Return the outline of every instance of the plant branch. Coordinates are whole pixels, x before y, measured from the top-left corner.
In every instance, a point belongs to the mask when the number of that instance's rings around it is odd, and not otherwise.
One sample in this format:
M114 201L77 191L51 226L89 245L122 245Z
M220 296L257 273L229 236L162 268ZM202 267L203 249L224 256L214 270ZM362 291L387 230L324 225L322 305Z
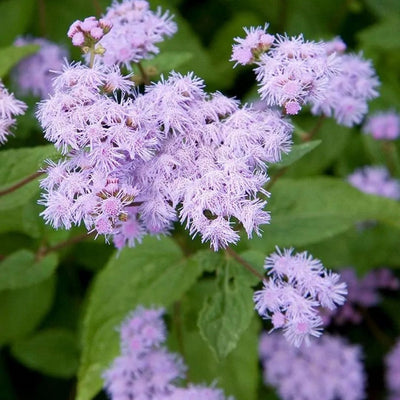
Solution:
M43 174L44 174L44 171L39 171L32 174L18 182L11 186L5 189L1 190L0 191L0 196L2 196L13 192L14 191L27 184L34 180Z
M264 281L265 277L261 274L249 263L245 260L237 253L232 249L228 247L229 248L226 248L225 252L233 258L240 264L243 266L251 273L262 281Z
M143 81L143 82L145 85L149 85L150 84L150 80L148 75L140 62L138 62L137 65L141 74Z
M312 129L301 137L302 142L304 142L311 141L316 134L318 133L324 122L326 118L325 115L320 115L316 123Z

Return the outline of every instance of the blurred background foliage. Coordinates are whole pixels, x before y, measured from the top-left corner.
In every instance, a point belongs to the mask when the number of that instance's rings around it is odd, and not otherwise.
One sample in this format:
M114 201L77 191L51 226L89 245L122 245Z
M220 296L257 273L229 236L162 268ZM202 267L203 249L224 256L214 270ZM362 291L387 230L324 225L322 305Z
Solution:
M0 198L0 346L0 400L41 399L71 400L76 396L76 377L81 353L86 343L79 338L88 333L82 320L101 318L91 300L96 299L98 309L109 302L113 294L106 284L115 273L113 263L114 250L101 239L77 241L85 232L79 228L58 232L45 225L39 215L37 181L13 195ZM179 30L175 36L161 44L161 54L150 63L166 74L172 67L181 72L193 71L205 80L209 91L220 90L226 94L250 101L257 96L252 68L236 67L229 60L234 36L243 36L243 27L270 24L269 32L292 35L304 34L307 40L330 39L338 35L347 43L350 51L361 52L372 60L381 82L380 96L370 104L370 110L400 109L400 2L396 0L339 0L332 2L321 0L151 0L152 9L159 6L175 15ZM400 221L392 221L398 207L388 202L362 203L356 192L332 183L327 177L344 177L360 165L385 162L380 144L361 134L359 130L341 127L327 119L315 139L323 140L315 149L287 168L285 178L290 178L298 188L288 190L288 184L277 184L272 193L270 209L277 222L265 229L264 238L253 242L244 239L239 247L260 268L263 258L276 245L297 245L299 250L307 249L329 267L354 266L360 274L380 265L400 268ZM217 290L213 280L205 280L184 294L181 314L186 316L184 328L188 362L194 379L211 381L218 376L222 386L239 400L275 399L273 391L262 387L255 346L260 323L248 320L248 333L243 335L236 350L226 360L217 361L197 331L195 324L200 304ZM20 57L36 50L25 47L19 54L11 47L16 37L23 35L46 38L69 48L71 59L80 60L79 51L70 45L66 32L72 22L93 15L100 16L109 4L109 0L1 0L0 5L0 73L6 85L10 85L9 70ZM54 147L47 144L34 117L36 98L23 98L31 107L29 112L19 119L15 135L0 151L0 188L9 186L38 169L43 159L55 156ZM370 399L382 399L382 354L388 351L388 344L377 343L361 328L343 332L368 346L366 359L369 370L376 375L369 388ZM399 298L391 295L374 317L394 336L400 332ZM310 214L293 211L293 219L285 220L287 205L300 199L308 205ZM309 131L317 121L305 113L295 119L299 130ZM354 223L365 216L374 217L377 222L361 233ZM15 282L12 273L25 269L39 272ZM187 290L203 270L199 269L194 276L186 276L181 283ZM176 327L171 323L172 335L171 346L178 349ZM400 178L398 142L394 162L396 175ZM325 188L326 203L315 199L320 188ZM354 199L359 208L350 210L346 207L348 198ZM256 283L240 276L236 282L245 282L247 290ZM91 351L112 353L115 348L107 349L100 346ZM176 240L188 241L187 235L177 231ZM326 208L331 210L331 219L320 218ZM121 256L119 268L129 268ZM103 274L90 286L97 272L102 270ZM95 395L98 383L87 392ZM38 261L35 256L39 250L44 257ZM306 179L324 175L320 181ZM149 294L143 293L138 298L146 300ZM195 242L187 247L196 249L199 245ZM128 292L126 298L137 302ZM125 305L120 310L120 317L124 315ZM69 240L68 246L56 246ZM134 255L146 256L135 250ZM92 379L89 366L88 380ZM210 275L215 266L207 270Z

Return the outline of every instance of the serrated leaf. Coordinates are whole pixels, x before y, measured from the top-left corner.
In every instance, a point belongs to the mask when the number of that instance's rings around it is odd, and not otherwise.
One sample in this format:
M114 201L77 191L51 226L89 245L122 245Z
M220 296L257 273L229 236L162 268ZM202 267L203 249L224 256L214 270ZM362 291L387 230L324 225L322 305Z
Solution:
M52 303L55 286L55 279L54 276L36 285L25 288L13 290L5 290L0 293L0 345L5 344L23 337L35 329L49 310Z
M36 256L33 252L23 249L21 249L5 258L0 264L0 290L10 289L11 290L18 289L34 285L50 277L54 272L57 266L58 259L56 254L52 253L39 260L36 260Z
M22 59L25 57L35 53L39 49L39 45L27 45L25 46L11 46L3 48L0 48L0 78L4 78L5 75L7 75L11 68L15 65Z
M5 150L0 152L0 165L2 165L0 172L0 191L6 190L26 178L37 172L40 168L44 166L44 160L52 158L60 157L53 145L46 145L29 148L22 148ZM38 179L35 179L11 192L0 197L0 211L15 208L29 202L39 191Z
M138 248L123 249L118 255L113 257L96 278L92 288L83 325L82 338L82 346L83 352L78 377L78 400L90 400L100 389L102 385L101 374L118 354L118 335L115 328L130 311L140 304L146 306L160 305L167 306L179 299L182 295L196 280L203 270L196 258L185 259L176 244L169 238L158 239L148 236Z
M201 335L208 344L218 359L223 359L236 347L239 340L244 331L248 328L253 314L254 306L252 298L253 292L246 283L246 280L242 279L237 274L233 279L229 270L229 262L236 263L230 259L225 266L219 270L223 283L212 296L208 298L204 304L199 316L198 323Z
M196 324L200 309L206 298L213 295L216 289L214 280L207 279L199 282L186 294L181 302L180 312L178 319L181 323L172 325L169 337L169 345L177 351L183 351L184 360L188 367L188 374L192 383L199 384L211 384L216 381L217 387L223 389L226 395L232 396L236 399L256 400L260 371L258 363L258 339L260 328L260 319L252 312L252 320L246 331L242 333L236 347L225 359L218 361L209 346L203 339Z
M288 154L284 154L281 161L270 165L271 168L280 168L287 167L294 163L305 155L310 152L321 144L322 140L316 140L300 144L293 145L291 150Z
M77 370L79 362L79 353L76 336L73 332L63 329L58 329L54 328L35 333L33 336L13 343L11 350L14 357L21 363L29 368L40 372L44 374L56 377L67 378L73 377Z
M329 177L316 177L295 180L282 178L272 187L269 208L272 217L271 224L263 226L263 234L261 238L257 237L248 241L248 246L267 253L274 250L275 246L302 246L312 243L316 243L345 231L360 221L375 219L396 226L400 226L400 203L393 200L363 193L352 187L342 179Z

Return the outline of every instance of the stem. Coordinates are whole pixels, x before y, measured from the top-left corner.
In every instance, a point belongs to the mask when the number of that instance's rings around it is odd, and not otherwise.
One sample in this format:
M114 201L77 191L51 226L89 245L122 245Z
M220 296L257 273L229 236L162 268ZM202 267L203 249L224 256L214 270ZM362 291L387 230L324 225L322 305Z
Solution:
M326 118L325 115L320 115L315 125L308 134L306 134L300 139L304 142L310 141L319 131L323 124Z
M42 37L46 37L46 13L44 0L38 0L38 8L39 20L39 24L41 35Z
M396 150L393 143L386 140L382 142L382 150L384 154L387 166L389 171L390 171L391 175L395 175L396 173L396 163L394 155L395 155Z
M48 253L60 250L71 245L78 243L84 240L95 236L96 235L92 232L93 233L85 233L68 239L53 246L47 247L43 247L39 249L36 255L36 258L39 259L47 255Z
M229 248L226 248L225 252L233 258L239 263L243 266L251 273L262 281L264 281L264 276L259 273L254 267L245 260L237 253L232 249L228 247Z
M98 0L92 0L92 3L95 10L96 15L98 16L102 14L102 9L100 5Z
M138 61L137 65L141 74L143 81L143 82L145 85L149 85L150 84L150 80L149 77L143 67L141 63L139 62Z
M268 192L270 189L279 178L283 176L286 172L288 168L287 167L283 167L275 174L271 176L271 178L268 182L265 188Z
M93 68L95 56L96 54L95 55L95 50L94 46L88 51L90 51L90 55L89 68Z
M0 191L0 196L2 196L10 193L16 190L34 180L38 177L45 173L43 172L45 171L39 171L32 174L18 182L11 186L5 189L1 190Z

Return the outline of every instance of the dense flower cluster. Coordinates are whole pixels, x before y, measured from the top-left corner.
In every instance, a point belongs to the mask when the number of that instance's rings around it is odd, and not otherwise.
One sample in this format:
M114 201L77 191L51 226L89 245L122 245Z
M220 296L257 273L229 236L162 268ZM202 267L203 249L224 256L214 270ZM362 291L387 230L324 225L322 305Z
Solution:
M11 129L15 122L15 116L24 114L27 107L25 103L15 98L13 93L9 93L7 89L0 80L0 144L4 144L7 140L7 136L11 134Z
M250 238L253 232L259 233L259 225L269 222L269 213L263 209L267 201L258 198L259 193L268 194L263 188L268 179L265 163L279 161L282 153L290 150L292 126L273 111L258 112L246 106L239 107L238 102L219 93L208 95L203 90L203 81L191 74L184 76L173 72L168 79L149 86L144 94L135 94L130 91L132 81L120 75L118 67L107 67L96 64L92 69L77 63L66 67L54 82L55 94L40 104L37 115L45 131L45 136L68 158L48 167L48 175L41 183L44 193L41 202L47 209L41 214L55 227L66 227L83 222L89 230L94 229L100 234L113 235L116 246L132 245L146 233L155 234L168 233L174 221L178 219L188 227L192 235L201 234L203 241L209 241L215 250L237 241L239 237L232 224L240 220ZM113 95L117 90L123 94Z
M355 170L352 174L347 177L348 182L353 186L365 193L373 194L384 197L400 200L400 180L391 178L388 170L382 166L367 166Z
M386 374L385 376L386 380L386 384L389 394L388 400L398 400L400 397L400 341L398 338L395 345L385 359L386 369Z
M341 269L341 277L346 284L348 289L348 294L346 303L334 310L324 310L323 316L326 325L330 322L340 325L348 322L356 324L360 323L362 319L362 314L360 308L366 308L376 306L380 301L380 297L379 290L383 289L396 290L400 288L400 282L393 274L391 270L386 268L375 269L370 271L361 278L358 278L353 268Z
M362 352L360 347L348 344L344 339L326 334L320 339L312 341L310 347L295 348L287 343L279 334L263 334L260 339L259 351L264 370L264 382L275 387L282 400L361 400L365 398L365 375L361 361Z
M102 39L100 43L106 50L101 60L105 65L123 64L130 69L132 63L136 63L143 59L149 58L160 51L156 44L164 40L164 36L171 36L177 31L177 27L168 12L162 13L159 7L156 12L150 11L148 1L142 0L124 0L120 3L114 0L112 6L108 8L107 12L103 18L111 22L114 27L111 32Z
M116 358L111 366L103 375L106 390L112 400L125 400L129 399L152 400L227 400L222 391L216 388L197 385L190 385L186 388L176 386L176 382L184 377L186 368L181 358L177 355L169 352L162 346L166 339L166 328L162 319L163 309L146 309L139 306L122 324L120 330L122 355Z
M282 328L288 341L299 347L303 341L310 342L311 335L317 337L321 335L323 321L318 310L318 306L330 309L335 309L337 305L343 304L347 293L346 284L339 281L340 275L326 270L318 259L314 259L305 252L293 254L293 249L285 249L282 253L278 248L277 251L266 258L264 266L270 279L264 281L264 286L262 290L256 291L254 295L255 307L259 314L263 317L271 320L274 329Z
M397 139L400 135L400 115L392 111L386 112L379 112L374 114L369 117L363 127L364 134L370 134L374 139L381 140L393 140Z
M19 38L13 43L17 46L22 46L30 44L39 45L40 49L34 54L22 59L13 70L13 78L17 86L23 94L32 94L43 99L48 97L52 92L52 80L55 76L54 72L61 69L65 59L68 55L67 50L60 46L43 38Z
M303 36L291 37L276 35L275 37L266 33L267 25L263 28L259 27L255 28L245 29L247 36L243 39L236 37L231 60L239 64L256 64L255 72L261 98L270 106L278 106L283 107L286 114L294 115L298 113L305 104L311 104L313 114L323 114L327 116L334 116L338 123L349 127L360 122L368 110L367 101L378 95L376 88L379 83L370 61L363 60L360 55L342 54L346 47L339 37L330 42L314 42L304 40Z

